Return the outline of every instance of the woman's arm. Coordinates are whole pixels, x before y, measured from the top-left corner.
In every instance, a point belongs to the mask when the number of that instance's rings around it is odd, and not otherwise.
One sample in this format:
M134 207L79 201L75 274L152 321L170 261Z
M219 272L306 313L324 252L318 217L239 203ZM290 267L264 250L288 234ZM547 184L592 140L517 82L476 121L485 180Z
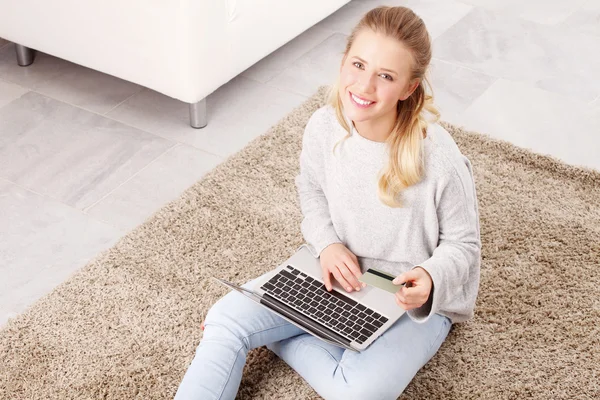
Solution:
M440 183L437 210L439 237L438 245L429 259L418 265L429 273L433 283L429 299L423 306L408 311L409 315L418 322L424 322L434 313L441 311L450 316L454 316L453 322L460 322L472 317L479 284L481 253L481 248L479 218L475 186L470 161L463 156L464 164L456 167Z
M325 176L323 157L326 156L322 139L320 141L317 121L318 111L313 114L308 122L304 132L300 157L300 171L295 181L298 192L301 210L303 215L301 226L303 236L314 256L318 257L325 248L333 243L341 243L332 223L327 200L322 188L321 181Z

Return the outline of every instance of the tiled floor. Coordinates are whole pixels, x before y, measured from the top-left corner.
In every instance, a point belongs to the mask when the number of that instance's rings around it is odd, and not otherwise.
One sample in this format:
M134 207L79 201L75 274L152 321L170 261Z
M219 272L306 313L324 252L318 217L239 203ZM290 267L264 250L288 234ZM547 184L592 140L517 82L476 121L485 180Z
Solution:
M13 44L0 40L0 326L68 277L104 249L203 176L203 174L263 132L334 77L347 34L365 11L380 4L407 5L423 18L433 38L432 76L434 92L444 120L501 138L541 153L553 155L569 163L600 169L600 0L533 0L526 2L514 0L354 0L210 95L208 103L209 126L199 131L187 126L187 105L142 87L41 53L28 68L17 67ZM227 118L230 107L237 109L237 119ZM259 110L254 98L263 98Z

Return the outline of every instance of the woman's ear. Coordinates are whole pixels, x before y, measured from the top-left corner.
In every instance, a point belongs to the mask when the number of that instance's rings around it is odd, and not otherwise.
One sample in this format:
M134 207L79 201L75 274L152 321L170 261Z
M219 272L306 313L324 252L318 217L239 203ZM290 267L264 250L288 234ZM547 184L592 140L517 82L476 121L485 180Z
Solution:
M401 100L403 101L407 99L416 89L419 85L420 84L420 80L417 78L415 82L414 82L400 99Z

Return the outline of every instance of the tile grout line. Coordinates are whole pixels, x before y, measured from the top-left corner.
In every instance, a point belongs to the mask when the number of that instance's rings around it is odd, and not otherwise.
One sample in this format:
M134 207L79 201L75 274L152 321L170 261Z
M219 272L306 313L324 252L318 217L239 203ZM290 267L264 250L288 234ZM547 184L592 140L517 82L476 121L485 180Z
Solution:
M212 156L216 157L221 160L220 164L225 161L230 156L225 156L213 153L205 149L200 148L174 139L166 138L162 136L128 124L122 121L112 118L106 114L112 111L125 102L134 96L140 93L147 88L142 86L140 90L134 93L119 103L105 114L102 114L96 111L88 109L84 107L70 103L64 100L55 98L46 94L40 92L35 89L29 89L29 92L33 92L37 94L99 116L124 125L137 130L172 143L172 146L160 154L134 174L90 205L82 209L77 208L65 203L58 199L48 195L44 195L28 188L22 186L5 178L3 178L23 189L31 192L35 194L58 202L71 208L79 211L87 216L91 216L88 212L90 209L109 196L122 186L130 181L155 162L159 158L176 148L182 146L187 146ZM266 85L280 91L298 95L306 99L305 95L296 93L269 85ZM95 218L95 219L119 230L121 229L101 219ZM266 84L244 76L243 78L249 79L264 85Z
M575 8L570 12L569 12L567 16L559 22L554 25L556 27L561 27L565 28L568 26L565 26L566 21L574 14L582 8L584 4L585 4L589 1L585 0L579 5L579 6Z
M464 65L438 58L432 56L432 60L435 60L444 63L449 64L453 66L465 69L469 71L488 76L493 78L500 79L506 79L506 78L485 72L480 71Z
M300 96L304 98L306 100L310 98L312 96L307 96L306 94L300 93L293 90L287 89L282 89L270 83L265 83L268 87L280 90L280 91L291 94ZM331 84L330 84L326 84L324 85L331 86ZM317 89L318 91L318 86L315 90L315 93ZM322 85L317 85L320 86L324 86ZM282 117L281 118L285 117L285 115Z
M339 33L339 32L329 30L324 28L319 28L324 30L325 31L329 32L331 33L322 40L308 50L304 52L296 58L285 68L266 81L264 84L268 83L280 75L287 70L297 61L322 44L326 41L328 40L335 35ZM347 39L348 35L342 33ZM312 26L315 28L316 24Z
M347 40L348 36L344 33L335 31L331 31L323 28L322 29L332 33L324 38L324 39L292 61L288 66L276 74L265 82L264 81L264 85L269 83L273 80L281 75L290 68L294 65L294 63L319 46L332 37L338 34L339 34L343 35ZM273 87L275 86L270 86Z
M108 192L96 201L83 209L82 211L87 215L89 210L112 194L118 189L125 184L130 181L151 165L159 158L173 150L173 149L182 145L176 141L172 146L167 149L154 158L146 165L126 180Z
M178 147L187 146L184 143L174 142L174 145L169 148L155 158L129 178L107 193L95 202L85 208L81 210L85 215L92 216L87 212L95 206L108 197L121 187L123 186L137 176L143 171L148 168L153 164L161 157L171 152ZM218 165L225 161L223 157L209 153L191 146L189 146L195 149L212 155L217 157L222 160ZM165 204L161 204L152 212L157 212ZM99 220L104 222L104 220L97 218ZM122 230L119 226L117 229ZM115 226L107 222L105 222L113 226Z
M113 118L107 114L111 112L133 97L145 90L152 90L139 84L140 89L123 100L103 114L98 112L69 102L64 100L55 98L47 94L42 93L35 88L23 87L29 91L22 95L32 92L45 97L94 114L108 119L153 136L159 138L178 144L185 145L225 160L229 155L226 156L214 153L205 149L175 139L169 138L163 136L143 129L129 124L123 121ZM252 80L252 81L278 90L284 93L289 93L301 96L307 100L308 96L289 90L282 89L266 83L270 81L265 82L261 82L249 77L243 76L241 72L237 76ZM326 37L325 39L302 55L304 55L328 39L336 33L335 31L334 33ZM19 83L8 81L8 83L12 83L21 86ZM12 43L8 42L5 46L0 47L0 49ZM177 100L183 103L183 101Z
M83 107L84 106L74 104L62 99L59 99L47 94L42 92L35 88L31 88L30 91L42 96L68 105L90 113L116 121L115 120L97 111ZM137 129L146 133L151 134L155 136L159 136L127 124L123 123L123 124L135 129ZM126 101L133 96L134 95L127 97ZM139 91L133 94L135 95L141 91ZM122 101L119 105L123 103ZM109 111L111 111L115 108L114 108Z
M267 82L260 82L253 78L245 76L240 77L246 79L247 79L265 86L270 88L275 89L283 93L286 93L295 95L303 97L305 100L309 98L309 96L304 95L306 94L299 93L289 89L283 89Z
M461 4L468 7L468 10L458 19L451 25L446 27L443 31L439 32L436 37L432 37L430 43L430 47L433 51L433 45L436 40L442 36L447 32L458 24L470 14L476 6L472 4L466 3L464 1L458 0L459 1L454 0L457 2L455 3ZM432 58L433 60L433 55Z
M290 67L297 61L304 56L327 40L332 36L338 32L333 31L323 28L318 28L329 33L329 35L315 45L292 60L289 65L285 67L282 71L277 72L275 75L264 82L258 80L244 75L246 71L242 71L239 75L254 80L254 81L262 84L266 84L286 70ZM255 65L265 60L269 55L259 60L253 65L248 68L249 69ZM277 50L282 49L288 44L292 42L288 42L278 49ZM292 40L292 41L296 39L308 30L307 30ZM310 29L315 28L316 24L309 28Z
M235 153L225 155L214 153L206 149L172 138L168 138L129 124L121 120L112 117L108 115L104 115L97 112L68 102L60 99L55 98L39 92L34 89L29 89L29 91L51 99L99 116L121 124L127 127L138 130L147 134L174 144L171 148L173 148L179 145L187 146L207 154L218 158L222 160L220 164L226 160ZM289 90L285 90L272 85L267 85L266 83L262 83L245 76L239 76L242 78L251 80L278 90L284 93L288 93L297 95L302 97L307 100L309 97L303 94ZM125 101L137 94L141 93L142 90L140 90L125 100ZM190 125L188 129L194 129ZM184 102L176 99L183 104ZM284 116L280 117L281 118L286 117Z
M127 183L159 158L175 148L181 146L189 146L192 148L218 158L222 160L221 163L227 158L211 152L177 140L170 139L136 127L89 109L49 96L34 89L28 89L28 92L24 93L33 92L37 94L82 110L124 125L131 128L136 129L147 134L166 141L172 143L172 146L160 154L134 174L100 198L100 199L83 209L78 208L65 203L59 199L49 195L45 195L23 186L4 177L0 177L1 178L25 190L47 199L55 201L63 205L78 211L84 215L106 224L122 232L122 229L106 221L90 215L87 211L114 192L117 189ZM120 105L146 88L142 86L142 89L130 96L119 104ZM111 111L117 107L115 106Z
M155 137L161 139L171 142L175 144L180 144L188 146L214 156L222 158L225 156L213 153L209 151L184 142L182 142L176 139L168 138L152 132L143 129L129 124L128 123L110 116L101 114L93 110L88 109L78 105L73 104L63 100L55 98L40 92L34 89L29 89L29 92L33 92L37 94L45 97L68 105L99 116L121 124L127 127L138 130L147 134ZM140 91L130 97L140 93Z
M122 124L131 128L139 130L145 133L172 143L173 145L163 152L134 174L90 205L82 209L67 204L58 199L48 195L44 195L33 190L29 189L9 180L8 181L23 189L45 198L51 199L78 211L87 216L91 216L88 211L112 194L118 189L130 181L137 176L160 158L177 147L184 146L189 146L202 152L216 157L223 162L228 158L219 154L215 154L204 149L173 139L168 138L128 124L124 122L111 117L108 114L133 97L147 89L146 87L140 85L139 89L115 105L110 109L103 113L80 106L69 102L62 99L58 99L32 88L25 88L29 91L37 94L99 116ZM266 86L273 88L282 92L297 95L305 99L309 98L306 95L290 90L280 88L268 83L272 78L265 82L261 82L250 77L239 74L242 77ZM331 30L331 33L325 37L314 46L302 53L294 59L293 63L338 33ZM108 222L101 219L95 218L97 220L107 224L119 230L121 229L113 225ZM3 45L9 46L10 42Z
M44 199L54 201L79 213L96 221L107 225L115 229L121 233L122 229L108 222L98 218L92 216L86 213L81 209L66 203L61 200L50 195L40 193L28 187L26 187L21 184L15 182L5 177L0 177L0 179L4 180L20 188L21 189L39 196Z
M105 116L133 97L148 88L139 85L141 89L132 94L128 97L122 101L117 104L109 110L103 114L101 115Z
M92 217L88 212L91 208L110 195L116 190L139 174L160 157L172 149L182 144L181 142L169 139L124 123L92 110L87 109L83 107L75 105L65 101L57 99L32 89L31 91L40 95L85 111L122 124L171 143L173 144L168 149L161 153L146 165L123 182L104 195L98 200L83 209L79 209L75 207L71 207L81 211L85 215ZM142 86L142 89L128 97L128 98L119 104L119 105L133 96L141 92L144 88ZM66 203L64 203L58 199L48 196L48 197L68 206ZM197 149L213 155L218 156L201 149ZM109 225L121 230L122 229L111 224L110 223ZM101 221L107 223L109 222L98 219ZM34 191L31 192L42 195ZM9 181L9 182L13 183L15 182Z

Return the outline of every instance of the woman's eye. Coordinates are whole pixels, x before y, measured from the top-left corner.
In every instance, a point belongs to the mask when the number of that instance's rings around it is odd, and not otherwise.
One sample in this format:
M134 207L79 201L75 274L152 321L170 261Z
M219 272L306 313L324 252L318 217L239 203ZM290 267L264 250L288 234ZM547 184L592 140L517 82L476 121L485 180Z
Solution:
M393 79L390 75L386 74L381 74L384 78L388 80L393 81ZM358 68L362 69L362 63L358 62L353 62L353 65Z

